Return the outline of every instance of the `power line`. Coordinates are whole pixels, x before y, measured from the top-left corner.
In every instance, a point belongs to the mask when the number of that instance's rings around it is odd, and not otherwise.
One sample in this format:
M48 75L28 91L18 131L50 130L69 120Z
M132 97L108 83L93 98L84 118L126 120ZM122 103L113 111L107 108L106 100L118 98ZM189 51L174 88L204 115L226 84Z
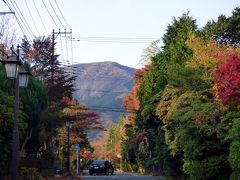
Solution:
M53 10L53 11L55 14L55 15L60 23L64 29L66 29L64 25L62 23L58 16L58 15L55 10L53 6L52 5L51 1L49 0L48 1L50 5Z
M58 4L56 0L54 0L57 7L62 17L66 24L69 28L70 30L71 28L67 22L64 16L63 15L62 11L60 9Z
M72 31L68 32L67 33L66 28L64 32L60 32L60 30L59 28L59 32L54 33L57 35L56 37L60 36L60 42L62 53L63 53L62 37L61 35L64 34L65 36L64 35L65 40L66 56L67 56L65 61L64 57L62 60L62 63L66 63L67 62L68 63L69 62L68 51L68 44L66 38L67 40L66 36L67 38L67 34L70 34L70 37L72 35Z
M34 5L38 15L42 24L44 28L46 33L48 34L47 30L44 23L43 22L42 18L40 14L36 5L35 0L33 0Z
M60 42L62 54L62 60L64 60L64 56L63 49L61 35L60 37Z
M79 37L75 37L71 39L73 40L71 41L79 42L84 41L88 42L92 42L109 43L149 43L159 38L139 38L123 37Z
M113 107L109 107L93 106L88 106L86 107L90 109L88 110L99 111L106 111L115 112L130 113L136 113L136 109L127 109L116 107L117 108ZM78 107L78 109L87 109L84 107Z
M44 0L42 0L43 3L45 8L47 11L52 20L56 26L56 28L57 26L59 30L60 28L59 27L52 16L45 3Z
M77 88L79 89L74 89L75 91L78 90L85 91L94 92L107 93L105 92L110 93L119 93L120 95L120 93L124 94L125 93L126 94L132 92L130 91L110 91L112 90L107 91L95 90L91 89Z
M131 37L102 37L98 36L100 37L94 36L83 36L81 37L75 37L72 39L79 39L83 38L88 39L95 39L104 40L102 39L109 40L117 40L115 39L120 40L143 40L150 41L158 39L156 38L145 38L133 37L135 38Z
M69 61L68 52L68 46L66 34L65 32L65 36L66 48L66 54L67 58L66 56L67 60L68 61ZM66 29L65 30L66 32Z
M24 25L25 25L27 30L33 38L34 40L35 35L27 22L25 18L20 9L15 1L16 0L13 0L13 3L12 0L10 0L11 3L16 11L19 15L20 19L22 19L22 21ZM14 5L15 3L15 7ZM22 15L22 18L21 17Z
M73 44L72 41L73 43L72 38L72 33L71 34L71 52L72 62L73 64ZM72 31L72 30L71 28L71 33Z
M33 22L35 28L39 36L40 36L40 34L37 27L31 12L29 7L27 3L27 0L25 0L25 3L28 10L30 16Z
M24 34L25 34L27 38L31 41L32 41L28 34L27 32L26 34L26 32L20 21L16 15L14 11L9 4L5 1L4 1L7 6L14 15L18 24L20 28L23 33Z

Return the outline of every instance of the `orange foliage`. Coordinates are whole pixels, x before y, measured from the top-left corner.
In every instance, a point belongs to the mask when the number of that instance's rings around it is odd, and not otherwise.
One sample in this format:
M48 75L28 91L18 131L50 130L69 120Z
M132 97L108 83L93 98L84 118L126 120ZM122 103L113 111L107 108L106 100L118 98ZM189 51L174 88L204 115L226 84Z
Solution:
M128 115L126 119L128 121L125 123L129 123L134 125L135 123L134 124L135 119L135 115L134 111L138 110L140 107L140 103L138 98L137 95L138 90L140 86L144 79L144 77L148 71L151 66L152 65L146 65L145 67L141 69L137 69L134 73L134 79L135 83L131 91L131 93L123 98L123 104L127 111L128 111Z
M105 147L107 140L107 135L105 132L102 136L96 139L92 142L91 141L91 145L94 149L93 156L95 159L105 159L107 157L107 153L104 147Z
M66 105L67 106L76 105L76 101L72 99L68 98L70 97L64 96L62 99L62 104Z
M76 101L73 100L68 97L63 97L62 102L62 106L64 107L63 112L67 118L66 121L68 120L72 122L72 127L70 130L70 144L80 143L86 141L86 137L85 134L90 130L105 130L100 120L101 120L99 115L93 112L89 112L88 108L87 107L83 105L79 105ZM63 127L58 129L58 135L56 138L63 146L65 141L67 141L67 135L66 137L67 131L67 129L64 125Z
M202 68L204 72L202 78L205 80L212 80L212 73L217 67L222 58L223 59L224 59L230 55L234 54L235 55L240 55L240 49L239 47L235 48L230 46L219 46L215 41L211 40L207 42L206 42L199 38L194 36L192 36L188 39L187 44L193 51L193 58L189 61L187 62L187 66L193 68Z

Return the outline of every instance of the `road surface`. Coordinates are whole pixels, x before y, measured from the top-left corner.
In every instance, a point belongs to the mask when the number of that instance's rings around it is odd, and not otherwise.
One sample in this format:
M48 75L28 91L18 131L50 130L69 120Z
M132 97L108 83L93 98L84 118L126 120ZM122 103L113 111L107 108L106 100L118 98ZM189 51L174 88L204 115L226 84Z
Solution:
M83 180L112 180L110 179L115 180L159 180L157 179L161 180L165 180L164 179L163 177L156 177L148 175L141 175L133 173L122 173L116 172L112 175L102 175L104 174L98 175L94 175L90 176L89 174L83 174L82 177Z

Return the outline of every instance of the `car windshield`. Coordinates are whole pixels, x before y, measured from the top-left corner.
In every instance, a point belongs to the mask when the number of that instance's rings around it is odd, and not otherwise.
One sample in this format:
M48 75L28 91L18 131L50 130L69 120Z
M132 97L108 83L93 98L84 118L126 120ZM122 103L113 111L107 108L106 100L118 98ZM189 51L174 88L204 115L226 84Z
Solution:
M96 164L97 165L104 164L105 161L103 160L96 160L91 163L92 164Z

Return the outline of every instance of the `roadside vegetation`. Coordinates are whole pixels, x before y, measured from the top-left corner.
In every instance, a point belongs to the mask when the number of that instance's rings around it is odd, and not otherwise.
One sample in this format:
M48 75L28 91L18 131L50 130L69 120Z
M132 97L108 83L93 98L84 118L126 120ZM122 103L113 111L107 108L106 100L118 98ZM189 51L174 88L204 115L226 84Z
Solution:
M130 94L123 99L128 115L122 117L117 125L110 126L106 147L108 153L117 163L121 170L164 175L168 177L187 179L236 179L240 177L240 145L239 141L240 131L240 65L240 49L239 45L240 29L240 9L236 8L230 17L220 15L217 21L209 21L203 28L198 28L195 20L187 12L178 18L174 18L167 28L158 48L154 42L144 53L146 67L136 70L134 77L135 83Z

